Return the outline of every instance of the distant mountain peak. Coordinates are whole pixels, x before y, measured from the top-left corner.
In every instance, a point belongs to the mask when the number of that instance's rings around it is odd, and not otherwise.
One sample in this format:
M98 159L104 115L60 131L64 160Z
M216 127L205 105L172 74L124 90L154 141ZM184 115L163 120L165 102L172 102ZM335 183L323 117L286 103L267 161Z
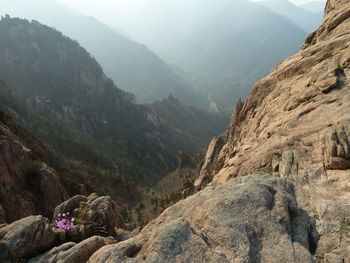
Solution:
M287 0L265 0L258 3L260 3L276 13L284 16L292 21L298 26L305 31L309 33L312 32L318 28L322 21L322 14L318 13L314 13L307 10L300 6L298 6L291 2Z

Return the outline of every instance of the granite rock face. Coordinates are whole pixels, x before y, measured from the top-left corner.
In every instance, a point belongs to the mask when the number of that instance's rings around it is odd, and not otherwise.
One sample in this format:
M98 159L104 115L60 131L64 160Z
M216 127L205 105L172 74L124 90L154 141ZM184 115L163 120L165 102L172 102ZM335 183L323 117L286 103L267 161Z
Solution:
M202 168L202 174L212 174L213 178L210 184L215 185L224 183L233 177L238 177L257 172L267 172L289 179L295 186L298 204L316 219L318 231L321 235L315 259L318 262L345 262L349 259L350 239L348 233L350 226L350 197L349 192L350 176L350 90L349 86L350 66L350 2L346 0L328 0L325 10L324 22L317 31L308 36L301 51L293 56L279 63L267 77L258 82L243 105L238 105L232 117L227 140L219 152L205 158L213 161ZM196 183L202 188L208 185L199 178Z
M218 137L215 137L210 143L202 166L198 177L195 182L194 185L197 189L199 189L209 183L213 179L218 167L220 170L221 165L219 161L217 160L221 159L220 153L227 140L227 136L225 134Z
M315 228L315 221L303 210L299 208L296 202L293 185L286 180L268 175L254 175L231 180L222 186L210 187L168 208L156 219L145 227L137 236L116 244L104 246L92 255L88 262L92 263L103 262L208 262L305 262L313 262L311 253L317 248L318 235Z

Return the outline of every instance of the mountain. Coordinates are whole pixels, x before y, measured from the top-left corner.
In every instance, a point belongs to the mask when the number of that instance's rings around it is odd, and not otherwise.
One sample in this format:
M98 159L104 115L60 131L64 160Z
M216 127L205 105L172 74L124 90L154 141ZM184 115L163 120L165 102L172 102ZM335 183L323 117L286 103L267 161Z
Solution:
M37 125L38 121L30 122L36 119L28 110L20 100L16 99L9 87L0 80L0 129L2 136L0 143L0 151L5 158L0 158L0 185L7 185L0 189L0 225L5 222L10 223L23 217L33 214L41 214L47 217L52 216L54 207L75 194L89 194L94 191L101 195L109 195L112 199L121 209L121 217L120 221L131 226L143 225L152 219L180 197L183 180L191 174L194 180L196 168L201 161L201 154L195 155L180 152L176 161L176 170L171 172L168 177L164 171L161 185L169 181L172 189L157 186L152 187L152 192L140 182L131 179L129 174L122 174L118 170L105 167L110 163L88 144L83 144L64 129L56 131L53 120L46 119L46 124L53 126L49 131L46 126L40 126L37 134L50 133L51 138L45 137L46 142L50 143L49 148L21 126L30 127L37 131L33 126ZM227 120L227 115L210 113L193 106L186 106L173 98L169 98L157 103L154 107L163 113L159 117L160 121L166 123L172 121L173 125L170 129L177 135L176 139L182 141L184 137L191 143L192 147L204 152L206 143L213 136L205 133L217 133L217 127L221 127ZM180 116L185 117L184 124L180 124L175 121ZM16 212L11 212L13 203L19 208ZM191 122L199 127L192 129ZM159 206L151 200L159 200ZM173 121L171 114L177 114ZM55 134L62 132L61 138ZM138 207L142 204L142 214ZM65 155L58 155L55 150ZM182 111L189 116L183 116ZM18 120L23 125L18 125ZM79 157L80 162L75 161ZM168 196L174 196L171 200ZM70 152L66 151L69 146ZM191 134L192 130L197 132ZM10 191L11 196L7 196ZM11 117L8 113L16 118Z
M202 149L197 152L205 152L207 144L203 143L210 141L215 133L217 136L218 128L224 130L225 125L229 122L229 113L215 113L204 110L196 106L183 104L178 100L172 96L169 96L168 98L154 103L148 106L155 112L156 112L161 122L168 123L174 129L182 134L182 136L188 137L191 141L191 145L196 149Z
M320 13L323 14L325 7L326 2L324 1L312 1L314 2L309 2L301 5L299 6L309 11L318 14L316 13Z
M268 73L275 63L297 51L305 36L304 32L284 18L257 4L246 1L236 1L227 4L226 8L213 15L212 19L191 37L190 44L185 50L183 57L182 64L186 70L193 73L192 77L195 81L197 86L211 95L211 99L218 104L219 109L231 109L232 101L240 97L245 98L256 81Z
M8 222L9 223L32 214L42 214L46 216L51 216L53 210L56 206L70 197L77 194L86 194L94 190L90 183L84 176L84 172L64 159L58 157L48 149L36 138L21 126L17 124L15 120L1 109L0 112L0 134L1 132L0 144L0 223ZM1 100L8 89L0 82Z
M160 216L141 229L130 232L119 229L114 233L110 230L118 225L117 208L108 198L95 195L73 197L55 208L54 222L59 213L70 210L79 223L67 231L54 228L47 218L40 216L30 216L0 227L1 260L39 262L61 261L78 263L117 262L266 262L276 263L285 262L346 262L349 257L349 246L348 231L349 227L350 113L350 91L349 87L350 53L347 47L350 40L349 25L350 2L346 0L327 0L324 22L318 30L308 36L299 52L278 64L270 74L257 83L245 102L238 100L227 135L214 139L208 150L208 157L196 184L199 192L166 209ZM90 225L95 226L85 239L80 235Z
M82 15L75 11L68 8L53 0L32 0L26 1L14 0L1 0L0 3L2 7L0 13L3 15L7 14L24 18L36 20L47 25L55 28L71 38L77 40L89 53L93 55L103 68L105 73L122 89L136 95L137 102L144 103L150 103L160 99L168 97L171 94L183 102L191 104L197 104L207 107L208 103L207 98L202 94L192 88L191 84L172 71L170 66L144 45L136 42L125 35L109 27L92 17ZM40 8L31 8L34 6L40 6Z
M44 130L45 126L37 124L40 123L26 107L24 102L14 97L11 89L4 82L0 81L0 111L1 147L0 174L0 184L7 187L0 187L0 223L5 222L9 223L31 214L41 214L48 217L52 216L53 210L59 203L76 194L89 194L94 191L101 194L108 194L121 206L132 208L145 197L142 193L142 187L137 187L134 181L114 169L106 168L108 161L87 144L83 144L65 130L55 130L55 121L46 119L46 124L51 125L51 130ZM38 135L43 135L44 131L50 135L46 137L51 145L44 144L23 127L32 128L37 125L39 130ZM14 213L13 209L13 203L18 208ZM77 156L81 157L79 161L75 161ZM64 157L56 152L63 153ZM58 145L56 149L51 146ZM62 133L60 137L56 134Z
M58 31L34 21L31 22L7 16L0 21L0 32L3 37L0 40L0 77L12 90L13 95L24 108L28 115L26 122L28 128L43 141L51 146L59 153L70 159L78 160L90 165L114 171L114 173L132 178L141 184L151 185L167 173L175 169L177 165L178 151L197 153L203 151L206 142L187 134L170 122L161 121L157 113L148 107L134 104L132 95L122 91L115 86L112 80L108 79L100 66L92 56L76 42L64 36ZM216 134L212 133L215 128L210 130L203 130L203 138L209 138L222 131L226 127L227 117L218 118ZM202 121L206 121L204 115L210 120L211 114L204 111L200 117ZM198 118L194 113L193 118Z
M290 19L294 23L298 26L305 31L309 33L314 31L318 28L322 21L322 17L323 13L321 11L316 13L308 10L300 6L295 5L288 0L267 0L259 2L270 9L274 12L278 14L282 15ZM324 2L323 7L324 9Z
M199 177L194 184L200 189L210 182L212 187L226 182L231 178L259 172L269 173L294 183L297 204L316 219L317 230L320 235L320 239L316 248L315 262L346 262L349 257L349 240L344 240L344 230L350 227L348 209L350 205L348 186L350 182L350 107L350 53L348 47L350 40L349 26L350 2L346 0L327 0L324 21L318 30L307 37L301 51L278 64L270 74L257 83L245 102L237 102L236 111L232 116L231 123L226 136L214 139L210 146Z
M208 0L172 1L150 0L141 1L133 0L113 2L115 13L114 19L108 22L114 23L127 32L131 37L144 43L162 57L183 71L182 77L190 81L196 89L206 92L220 110L231 110L232 104L236 99L247 96L252 85L258 80L270 72L273 66L281 60L297 52L307 34L289 19L273 12L260 4L246 0ZM128 10L135 10L135 12L128 12ZM102 12L99 17L103 19Z

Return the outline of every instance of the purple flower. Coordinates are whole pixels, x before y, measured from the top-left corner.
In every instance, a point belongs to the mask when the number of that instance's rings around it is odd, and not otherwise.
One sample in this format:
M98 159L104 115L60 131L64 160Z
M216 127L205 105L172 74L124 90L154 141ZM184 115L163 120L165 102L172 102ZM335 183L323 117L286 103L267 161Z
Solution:
M75 226L73 222L74 222L74 218L71 218L71 219L68 217L70 213L68 212L66 213L58 214L58 218L55 221L55 227L65 230L69 230L71 228ZM64 217L65 218L60 218L60 216Z

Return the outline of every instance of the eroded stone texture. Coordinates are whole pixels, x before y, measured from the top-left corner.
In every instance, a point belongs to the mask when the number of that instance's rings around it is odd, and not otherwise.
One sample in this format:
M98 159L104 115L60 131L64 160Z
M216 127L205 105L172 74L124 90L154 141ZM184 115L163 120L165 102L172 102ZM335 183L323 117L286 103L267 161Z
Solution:
M103 247L93 254L90 259L89 263L106 262L192 262L224 262L287 262L313 262L310 251L314 251L317 245L318 235L315 228L315 221L305 211L300 209L296 202L293 185L286 180L267 175L255 175L230 180L222 186L210 187L168 208L156 219L145 227L137 236L116 244Z
M4 227L0 228L0 262L17 262L21 259L29 258L30 257L48 249L55 243L56 235L49 224L49 220L41 216L29 216Z
M54 263L58 262L73 263L85 263L89 258L92 254L100 248L109 244L113 243L111 240L106 238L97 236L93 236L77 244L73 242L64 243L63 245L54 248L49 251L30 260L29 263Z
M71 216L75 218L75 226L67 230L60 229L56 227L46 218L42 216L31 216L21 219L10 224L0 225L0 262L20 262L31 259L31 262L70 262L75 263L82 262L86 262L91 255L97 250L103 246L117 242L115 228L120 225L119 211L117 207L110 197L93 194L87 197L83 196L75 196L55 208L55 214L67 212L71 209Z
M319 29L308 37L301 51L293 56L281 62L272 70L271 74L257 83L244 105L232 117L232 123L228 131L228 139L218 155L222 158L218 161L207 164L203 173L215 175L211 184L221 184L233 177L237 177L256 172L263 171L291 180L294 184L299 205L316 218L318 230L321 236L315 259L319 262L346 262L349 258L350 241L348 234L350 227L350 158L349 154L350 128L350 90L349 86L350 66L350 2L346 0L327 0L324 22ZM212 167L216 167L214 173ZM210 154L207 159L211 159Z
M93 235L108 236L116 235L115 228L121 226L120 209L112 199L108 196L99 196L96 194L92 194L87 197L80 195L75 196L64 202L55 208L53 221L57 218L59 213L64 213L69 212L70 214L80 226L69 231L67 233L72 241L78 242Z

